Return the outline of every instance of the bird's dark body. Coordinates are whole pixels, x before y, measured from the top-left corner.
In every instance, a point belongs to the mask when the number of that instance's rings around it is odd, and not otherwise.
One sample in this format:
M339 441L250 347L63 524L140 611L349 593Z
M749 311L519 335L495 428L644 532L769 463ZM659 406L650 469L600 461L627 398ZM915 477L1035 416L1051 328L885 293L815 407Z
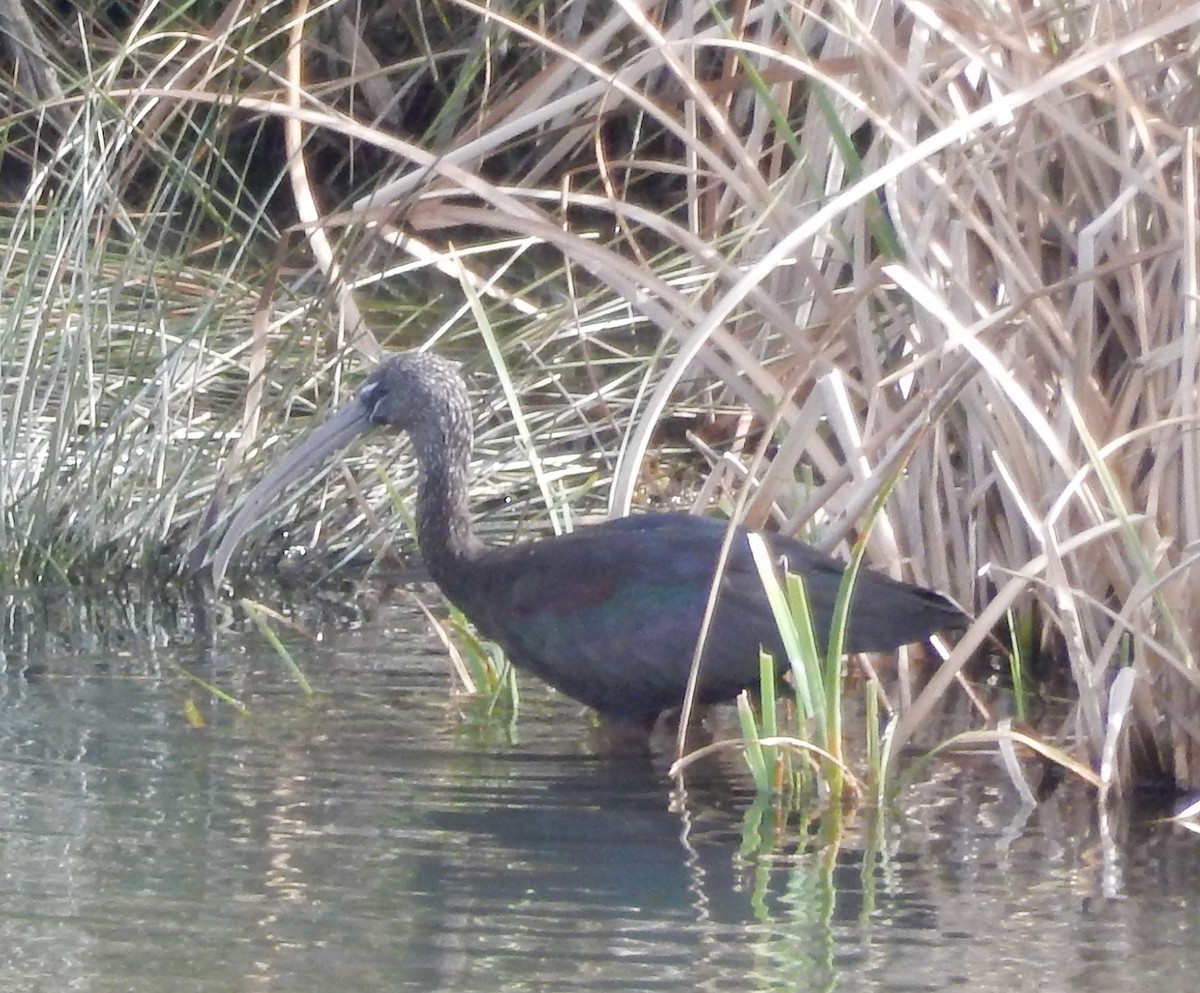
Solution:
M219 578L236 543L276 494L319 460L375 424L409 433L421 470L415 516L421 553L435 582L485 636L499 643L517 667L532 672L570 697L622 722L650 724L659 713L682 704L726 525L723 521L676 514L635 516L588 527L566 535L508 546L489 546L474 536L466 503L472 433L469 399L455 366L435 356L407 353L392 358L371 376L355 397L281 461L246 499L215 556L214 572ZM785 653L743 529L739 532L723 574L716 613L706 639L698 683L698 703L720 703L759 683L759 648L767 648L782 664ZM847 651L889 651L942 630L962 627L968 619L957 607L935 592L863 569L858 576L847 634ZM826 640L844 565L799 542L776 535L763 535L773 559L804 575L819 639Z
M499 643L516 666L532 672L567 695L608 716L628 720L647 719L682 703L726 525L724 521L679 514L662 514L622 518L551 539L486 550L461 588L451 583L445 591L487 638ZM721 703L758 684L760 646L785 663L786 655L745 535L741 528L723 574L716 614L707 636L698 685L698 703ZM858 578L847 642L847 651L885 651L928 636L933 631L957 626L963 614L937 594L863 569ZM825 646L844 565L797 541L775 535L764 535L773 559L804 575L816 629Z

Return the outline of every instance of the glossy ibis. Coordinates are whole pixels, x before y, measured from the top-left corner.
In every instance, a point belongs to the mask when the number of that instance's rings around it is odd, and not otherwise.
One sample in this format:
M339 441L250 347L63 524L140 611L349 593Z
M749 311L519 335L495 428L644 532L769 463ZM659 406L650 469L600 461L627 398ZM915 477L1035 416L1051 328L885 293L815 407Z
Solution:
M430 354L403 352L376 369L356 395L284 457L243 501L214 557L214 576L219 584L236 543L284 488L359 434L377 425L409 434L420 468L415 519L420 550L432 579L486 637L499 644L514 664L613 721L649 728L660 713L681 705L726 523L678 513L635 516L577 529L574 533L500 547L487 544L474 534L468 507L469 466L473 435L469 395L455 364ZM725 701L758 684L760 645L782 660L785 654L743 530L732 547L700 668L697 703ZM847 634L849 652L886 652L944 630L964 627L967 617L938 593L864 569L858 577ZM817 631L826 636L845 565L797 541L765 533L772 557L805 577Z

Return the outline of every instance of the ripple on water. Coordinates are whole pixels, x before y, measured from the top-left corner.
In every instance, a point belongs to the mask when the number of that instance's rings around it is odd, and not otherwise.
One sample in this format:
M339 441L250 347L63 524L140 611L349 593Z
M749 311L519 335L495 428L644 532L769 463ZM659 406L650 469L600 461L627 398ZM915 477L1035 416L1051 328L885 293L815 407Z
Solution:
M271 985L286 990L483 990L1012 989L1115 991L1152 977L1162 993L1194 989L1199 943L1195 942L1196 841L1166 827L1132 830L1107 850L1067 800L1028 815L986 770L948 771L914 793L909 817L890 829L882 854L849 843L833 860L798 843L759 857L738 854L746 798L739 783L717 775L678 794L655 764L588 757L578 709L527 683L518 744L471 726L447 697L444 661L411 616L385 614L371 626L333 634L319 645L291 639L297 661L323 694L309 703L257 638L228 634L198 652L186 643L62 653L11 667L0 683L0 914L6 946L0 989L226 991ZM244 718L177 674L176 663L236 694L252 708ZM206 714L207 726L196 730L182 717L185 698Z

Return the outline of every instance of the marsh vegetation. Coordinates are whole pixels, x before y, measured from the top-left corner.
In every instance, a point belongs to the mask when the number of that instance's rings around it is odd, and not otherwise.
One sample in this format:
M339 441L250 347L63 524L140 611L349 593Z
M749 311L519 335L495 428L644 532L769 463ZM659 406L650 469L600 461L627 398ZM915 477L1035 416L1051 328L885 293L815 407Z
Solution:
M480 397L475 502L487 526L513 534L560 530L585 517L651 507L696 508L779 529L952 595L978 618L931 675L903 655L894 673L865 675L854 692L887 733L863 738L879 760L941 739L937 714L971 694L974 728L1011 753L1015 781L1031 745L1098 783L1105 798L1145 785L1200 788L1200 690L1193 574L1200 535L1195 135L1198 11L1149 3L958 5L953 12L920 4L479 4L463 0L390 5L38 5L2 0L7 39L0 71L0 580L9 585L183 581L236 488L390 349L427 345L463 361ZM391 508L413 473L406 455L368 444L256 534L242 573L274 571L287 551L309 550L304 582L383 571L410 541Z

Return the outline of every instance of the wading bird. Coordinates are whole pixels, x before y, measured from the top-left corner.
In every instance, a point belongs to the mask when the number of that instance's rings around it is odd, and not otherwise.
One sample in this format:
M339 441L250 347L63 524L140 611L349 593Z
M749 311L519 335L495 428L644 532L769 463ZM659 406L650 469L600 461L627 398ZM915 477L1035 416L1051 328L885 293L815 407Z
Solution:
M454 364L427 353L398 353L375 371L352 399L288 453L244 499L214 557L214 577L219 584L237 542L286 487L363 432L378 425L409 434L420 469L415 516L419 548L432 579L483 635L499 644L515 664L618 724L650 730L659 714L682 704L726 526L725 522L682 514L654 514L617 519L567 534L505 546L489 546L474 534L468 507L468 481L473 432L468 391ZM721 580L716 610L704 645L695 701L701 704L732 700L742 689L758 687L760 647L781 661L787 658L747 541L747 530L739 529ZM847 652L885 652L967 624L963 612L940 594L863 568L857 577L845 642ZM795 540L764 533L772 559L804 577L819 641L823 650L845 565Z

